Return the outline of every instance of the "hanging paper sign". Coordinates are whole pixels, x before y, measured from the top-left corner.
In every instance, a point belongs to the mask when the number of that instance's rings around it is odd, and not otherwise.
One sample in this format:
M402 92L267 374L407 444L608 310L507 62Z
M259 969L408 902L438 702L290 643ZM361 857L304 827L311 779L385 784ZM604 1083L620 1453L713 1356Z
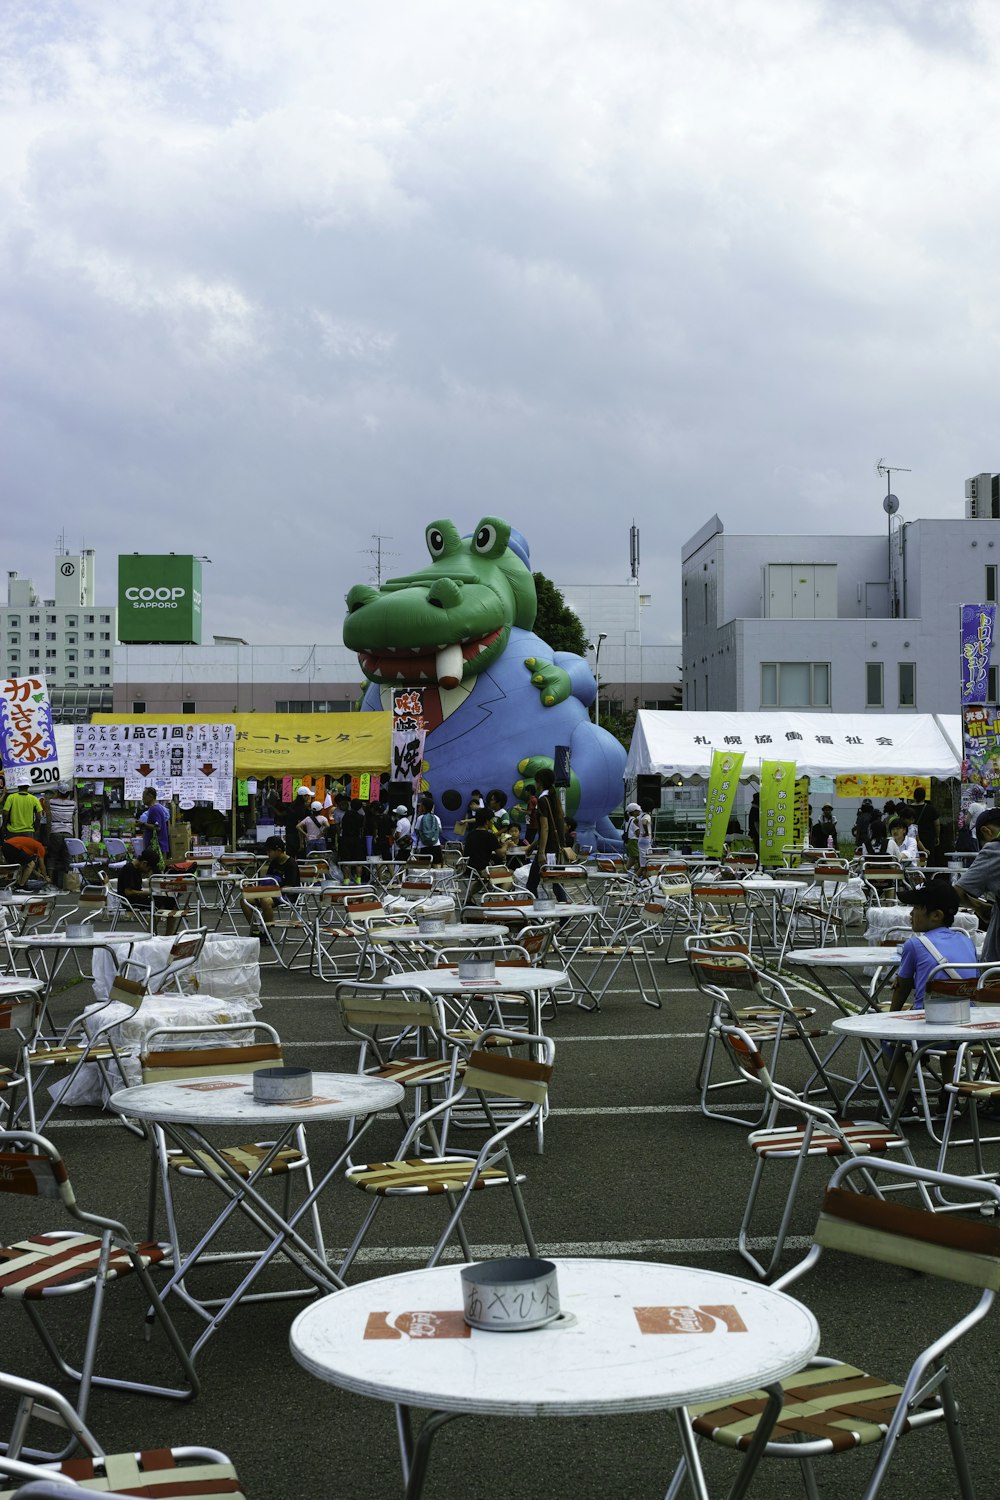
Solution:
M810 786L809 778L804 776L796 778L795 787L795 802L792 844L800 849L808 846L809 826L809 808Z
M760 794L760 861L763 866L775 866L784 862L783 849L794 841L795 776L796 765L794 761L763 761L761 769Z
M871 774L856 775L838 775L835 779L837 797L866 797L882 799L911 798L916 789L921 788L930 796L932 777Z
M961 636L962 704L984 704L988 696L988 679L992 642L995 629L996 604L961 605L961 607Z
M247 806L249 799L248 780L244 779L237 779L237 805L243 807Z
M368 801L370 798L371 776L367 773L363 773L357 780L358 784L358 797L363 801Z
M123 779L126 783L126 800L136 800L146 786L154 786L163 800L183 795L186 801L214 802L223 801L228 808L231 800L236 728L230 723L182 724L161 724L132 721L124 724L89 724L76 726L74 733L75 773L86 778Z
M410 781L419 794L424 763L424 745L427 732L422 690L417 688L394 690L392 702L391 780L401 782Z
M282 801L286 803L291 803L294 795L294 786L293 777L285 775L282 779Z
M704 853L715 856L722 855L736 791L744 758L743 752L734 752L727 750L714 750L709 778L706 805Z
M7 786L12 788L25 779L33 790L43 790L59 781L60 775L50 702L44 677L10 677L0 680L0 756Z
M370 778L369 800L376 801L379 799L381 790L381 777L377 774L373 774Z

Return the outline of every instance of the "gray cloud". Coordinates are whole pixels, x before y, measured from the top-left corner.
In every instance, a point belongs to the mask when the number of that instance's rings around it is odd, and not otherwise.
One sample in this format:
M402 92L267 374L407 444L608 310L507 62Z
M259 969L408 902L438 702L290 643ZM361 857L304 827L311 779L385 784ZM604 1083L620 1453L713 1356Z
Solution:
M371 532L385 532L403 570L420 557L425 520L447 514L468 530L483 512L504 513L530 537L535 567L566 581L615 581L627 575L629 521L641 524L650 639L677 638L678 545L717 509L730 530L881 530L879 455L914 469L897 483L904 515L960 515L963 477L1000 463L991 446L997 345L996 164L986 104L996 85L999 21L992 6L708 0L680 7L649 0L542 0L534 6L421 0L356 7L327 1L79 0L76 5L7 1L0 26L3 160L0 164L0 420L5 458L5 561L47 585L56 533L96 546L107 591L117 550L196 550L216 559L206 578L208 628L260 638L335 639L346 587L366 575Z

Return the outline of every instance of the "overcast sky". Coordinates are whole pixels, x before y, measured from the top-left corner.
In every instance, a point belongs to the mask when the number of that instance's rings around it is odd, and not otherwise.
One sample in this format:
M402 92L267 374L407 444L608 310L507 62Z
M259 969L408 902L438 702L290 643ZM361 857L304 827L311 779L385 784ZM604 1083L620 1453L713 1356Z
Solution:
M529 536L533 565L561 583L624 581L632 516L641 527L647 642L679 639L679 546L717 509L729 531L882 531L880 457L913 470L894 481L903 517L963 515L963 479L1000 464L997 418L1000 5L990 0L250 0L4 0L0 7L0 433L3 463L0 561L50 591L56 536L97 548L100 595L113 598L118 550L204 552L206 630L288 642L337 641L346 588L369 577L372 533L384 533L390 571L422 562L424 524L444 515L468 531L483 513L502 514Z

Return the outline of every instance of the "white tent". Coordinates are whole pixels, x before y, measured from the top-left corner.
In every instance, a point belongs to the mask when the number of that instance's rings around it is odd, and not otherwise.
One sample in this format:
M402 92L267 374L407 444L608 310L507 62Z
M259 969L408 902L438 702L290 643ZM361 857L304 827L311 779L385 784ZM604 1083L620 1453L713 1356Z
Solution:
M961 765L961 724L959 715L905 714L835 714L785 711L751 712L645 711L638 712L624 776L631 782L640 775L708 777L714 748L745 752L741 779L760 776L761 760L782 759L795 760L798 774L834 777L840 774L888 774L945 778L959 776Z

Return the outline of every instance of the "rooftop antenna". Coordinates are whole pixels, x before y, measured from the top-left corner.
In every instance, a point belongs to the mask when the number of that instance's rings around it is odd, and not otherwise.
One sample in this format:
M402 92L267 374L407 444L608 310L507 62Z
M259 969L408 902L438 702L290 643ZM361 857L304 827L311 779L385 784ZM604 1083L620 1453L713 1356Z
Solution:
M630 529L630 567L632 580L638 583L640 556L640 532L633 519Z
M892 525L893 517L899 509L899 500L891 491L891 473L912 472L912 470L901 466L890 466L881 457L875 467L877 475L886 479L886 494L882 502L883 509L887 516L887 552L888 572L889 618L896 618L898 614L898 602L893 573L892 550Z
M372 558L372 570L376 587L380 587L382 582L382 573L383 559L399 556L397 552L383 549L383 542L392 539L391 535L383 534L372 534L373 547L366 549L361 549L364 554Z
M67 550L66 546L65 527L60 532L57 538L57 555L66 555Z

